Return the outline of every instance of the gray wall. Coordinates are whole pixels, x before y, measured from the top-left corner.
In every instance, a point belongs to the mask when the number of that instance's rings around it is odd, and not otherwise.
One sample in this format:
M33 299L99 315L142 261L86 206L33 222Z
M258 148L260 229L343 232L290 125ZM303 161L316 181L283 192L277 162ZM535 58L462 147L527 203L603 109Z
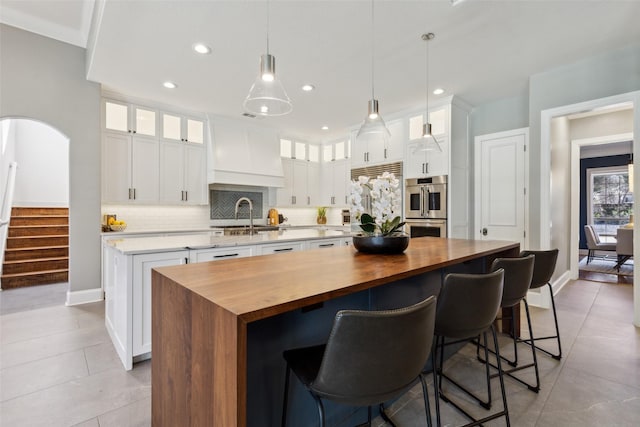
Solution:
M100 130L100 86L85 79L85 50L77 47L4 25L0 25L0 117L25 117L40 120L56 128L70 139L69 156L70 172L70 292L100 287Z
M540 210L535 208L540 205L540 181L541 167L540 162L541 114L543 110L640 90L640 45L633 45L613 51L543 73L531 76L529 97L530 157L530 213L531 247L538 247L540 243ZM554 186L567 184L554 180ZM552 240L561 237L552 235ZM552 211L557 208L552 205ZM551 148L552 153L554 148L553 144Z
M479 106L473 109L470 115L470 128L472 133L472 137L515 129L527 127L529 122L528 101L528 97L525 93L519 96L500 100Z

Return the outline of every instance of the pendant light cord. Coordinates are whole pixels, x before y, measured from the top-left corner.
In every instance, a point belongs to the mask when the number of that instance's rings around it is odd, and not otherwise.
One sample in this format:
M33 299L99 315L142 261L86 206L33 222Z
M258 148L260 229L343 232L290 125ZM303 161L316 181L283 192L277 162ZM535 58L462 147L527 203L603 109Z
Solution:
M426 47L426 53L425 57L426 71L425 75L426 83L426 115L425 122L428 123L429 121L429 83L429 63L428 59L429 53L429 37L427 34L427 37L425 41Z
M271 1L267 0L266 23L266 49L267 56L269 53L269 26L270 22L269 21L269 16L270 2Z
M374 88L374 58L375 54L374 29L374 0L371 0L371 76L372 96L372 100L375 99Z

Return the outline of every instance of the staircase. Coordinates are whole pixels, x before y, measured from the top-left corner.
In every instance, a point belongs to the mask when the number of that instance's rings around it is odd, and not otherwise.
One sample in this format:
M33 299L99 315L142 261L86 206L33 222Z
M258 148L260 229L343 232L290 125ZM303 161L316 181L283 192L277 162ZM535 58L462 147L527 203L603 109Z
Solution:
M2 289L63 282L68 281L68 208L28 207L13 207L11 214L1 279Z

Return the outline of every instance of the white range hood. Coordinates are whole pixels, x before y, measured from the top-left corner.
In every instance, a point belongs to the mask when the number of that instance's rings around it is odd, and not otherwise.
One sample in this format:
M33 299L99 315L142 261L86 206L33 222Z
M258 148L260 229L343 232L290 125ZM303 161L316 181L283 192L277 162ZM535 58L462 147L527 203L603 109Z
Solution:
M275 129L248 124L244 121L219 118L210 119L211 126L211 146L209 152L208 171L207 175L209 184L225 184L267 187L284 187L284 177L280 152L280 145L278 133Z

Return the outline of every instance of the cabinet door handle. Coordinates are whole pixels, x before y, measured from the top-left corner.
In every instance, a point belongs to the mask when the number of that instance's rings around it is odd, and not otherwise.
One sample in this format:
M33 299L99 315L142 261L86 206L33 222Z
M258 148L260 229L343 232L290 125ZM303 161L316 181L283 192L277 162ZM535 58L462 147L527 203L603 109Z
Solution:
M133 133L136 134L137 133L136 130L133 130Z
M274 252L284 252L293 251L294 248L292 247L288 247L290 248L274 249Z
M133 198L135 201L136 197L136 190L137 189L133 188Z
M319 247L321 248L332 247L335 245L332 243L328 243L330 244L320 244Z
M214 255L213 258L214 259L224 258L235 257L239 256L239 253L232 253L232 254Z
M130 187L128 190L128 199L131 200L132 196L132 192Z
M387 150L385 147L384 152L384 157L386 160L387 156Z
M310 196L308 196L307 199L307 204L310 205Z
M295 204L295 196L292 196L291 199L291 203L294 204Z
M186 256L184 259L184 263L187 264L189 263L189 260Z
M188 201L188 191L185 190L184 192L185 194L185 199L183 200Z
M427 175L429 172L429 164L428 162L424 164L426 165L425 167Z

